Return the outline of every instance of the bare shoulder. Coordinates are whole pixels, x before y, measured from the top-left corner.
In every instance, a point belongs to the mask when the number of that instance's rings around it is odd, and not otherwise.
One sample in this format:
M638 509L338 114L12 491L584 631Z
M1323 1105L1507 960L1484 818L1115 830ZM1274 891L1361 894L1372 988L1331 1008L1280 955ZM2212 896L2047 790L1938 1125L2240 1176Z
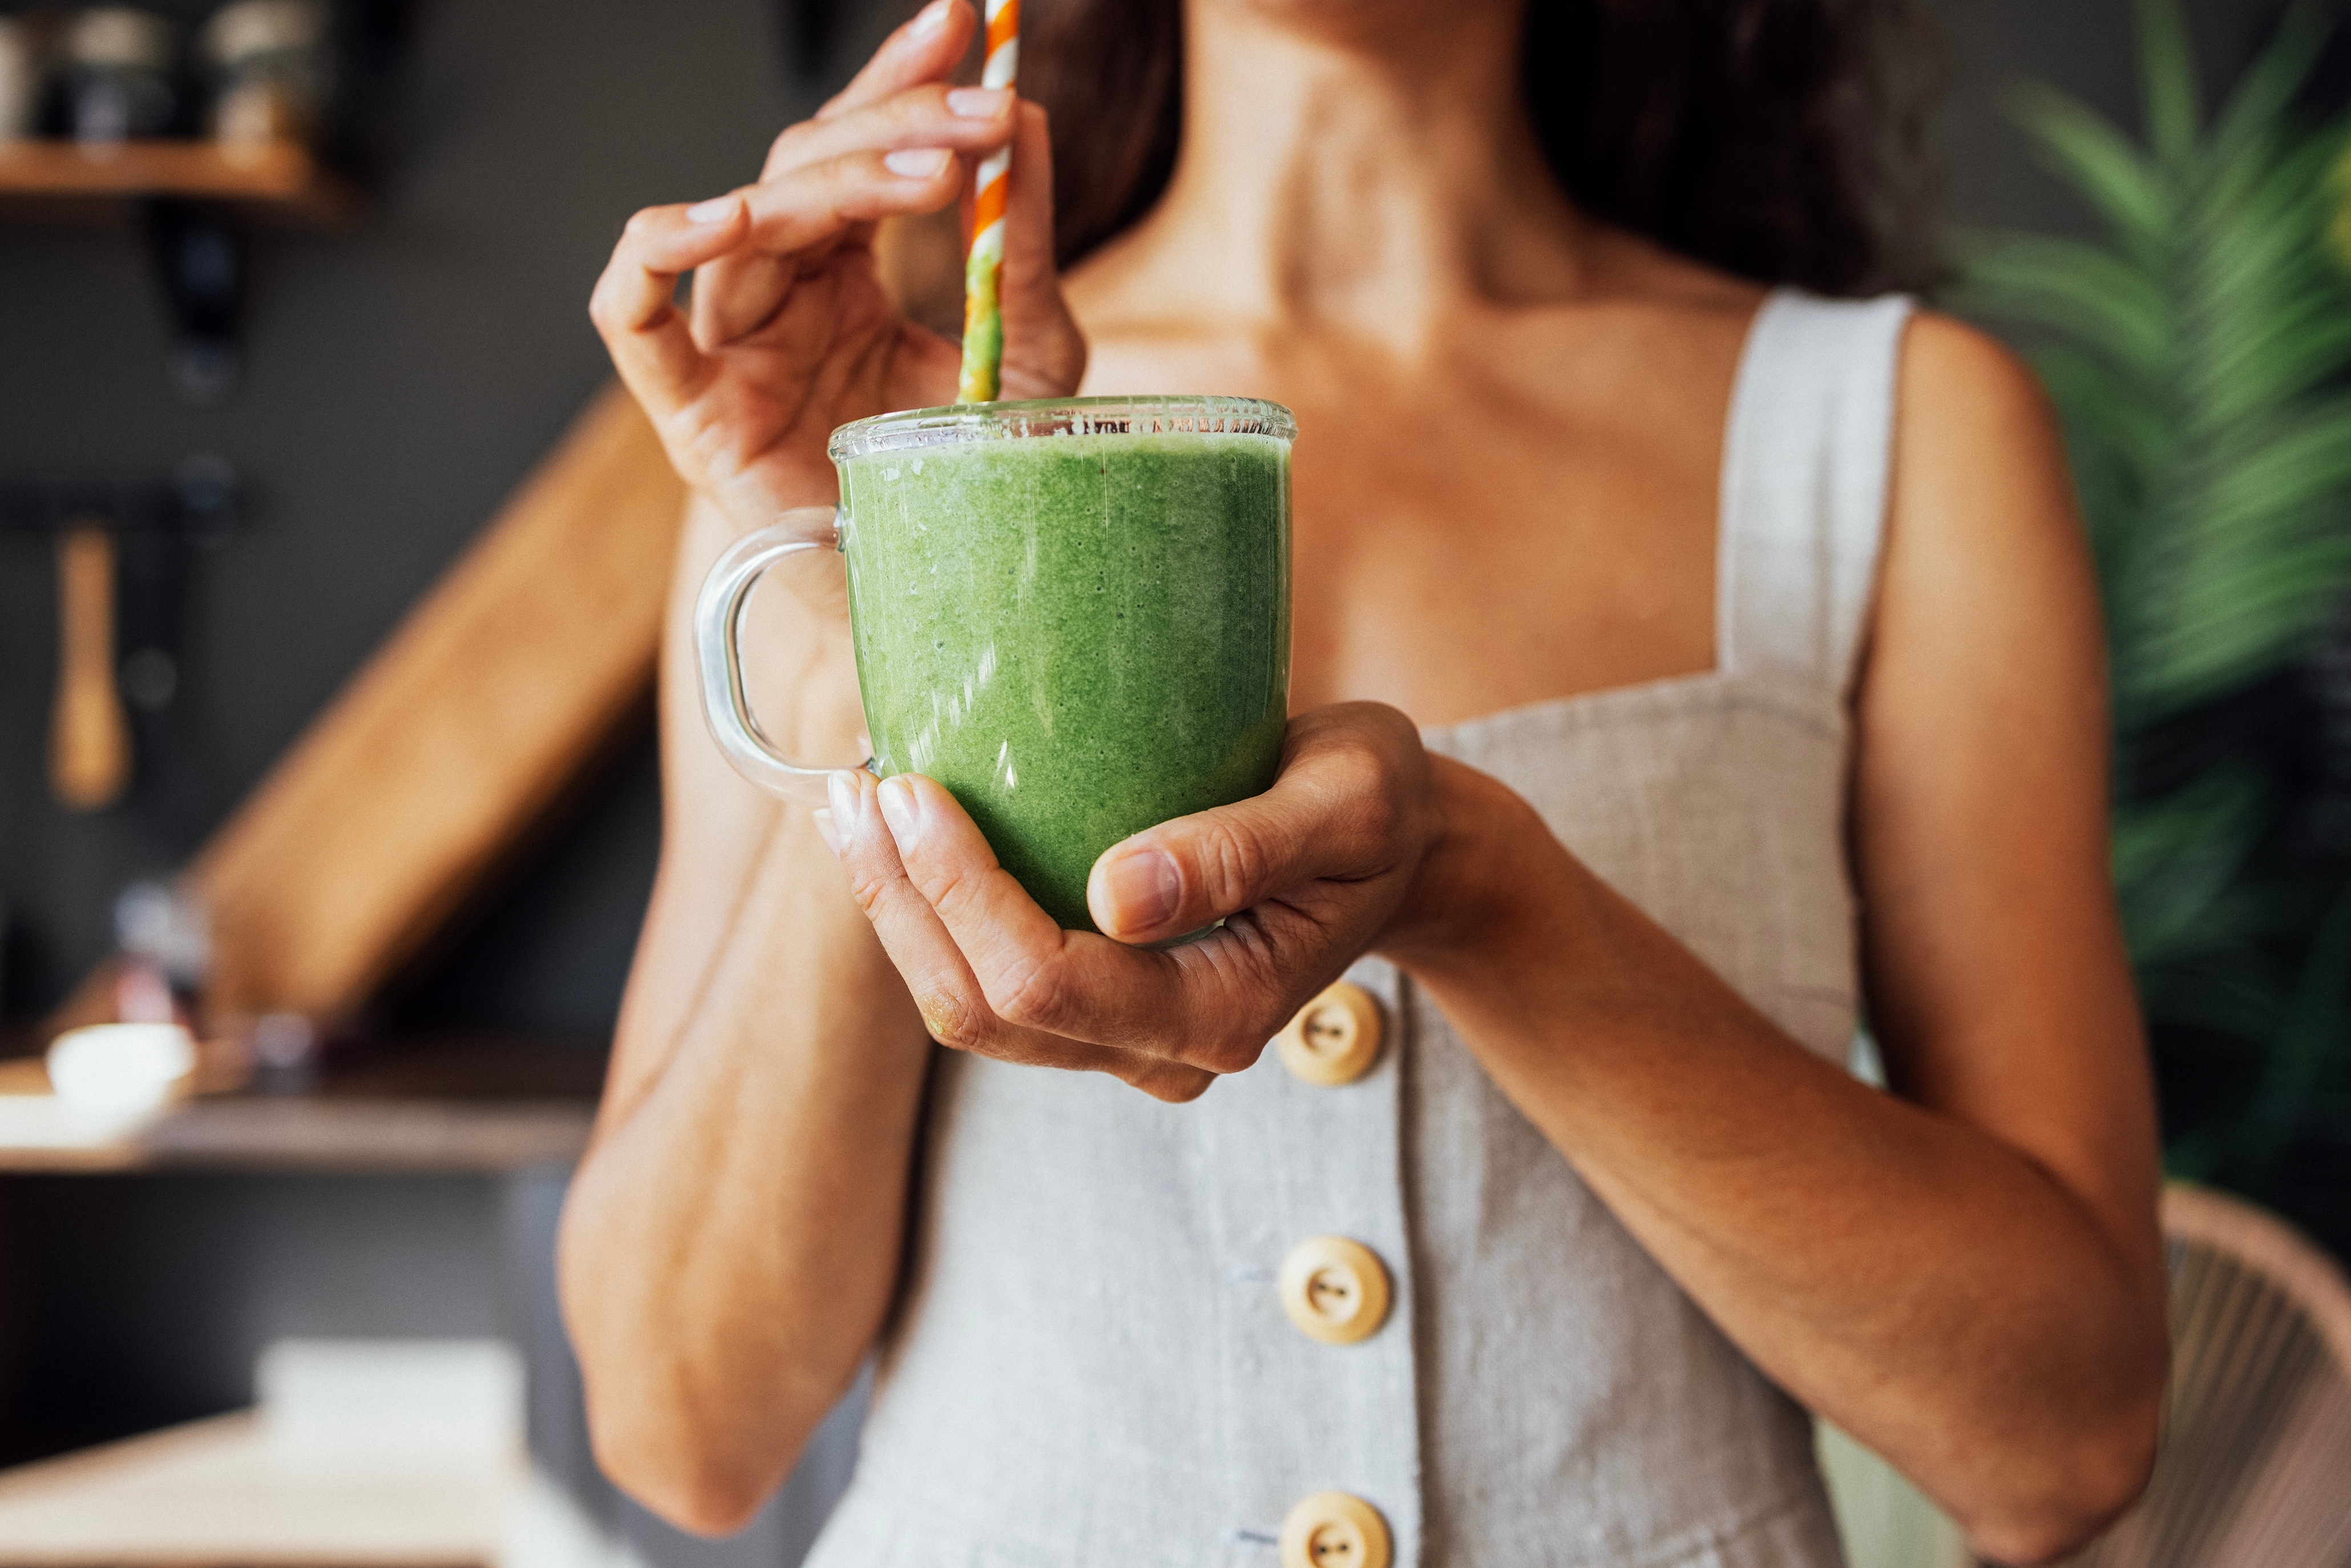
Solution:
M1910 319L1903 349L1898 396L1906 415L1900 440L1923 439L1930 444L2031 436L2039 446L2055 444L2053 412L2035 373L2014 350L1989 333L1939 311L1921 310Z
M1898 376L1888 528L1890 558L1922 553L1951 566L1970 556L2005 557L2020 549L2079 557L2083 541L2063 444L2053 409L2035 373L2011 349L1979 329L1940 313L1921 311L1907 325Z
M1908 326L1899 371L1883 570L1866 677L1880 692L1915 700L1974 679L1988 692L2029 669L2073 686L2068 700L2094 693L2103 679L2102 639L2095 580L2053 408L2032 369L1996 338L1948 316L1921 311Z

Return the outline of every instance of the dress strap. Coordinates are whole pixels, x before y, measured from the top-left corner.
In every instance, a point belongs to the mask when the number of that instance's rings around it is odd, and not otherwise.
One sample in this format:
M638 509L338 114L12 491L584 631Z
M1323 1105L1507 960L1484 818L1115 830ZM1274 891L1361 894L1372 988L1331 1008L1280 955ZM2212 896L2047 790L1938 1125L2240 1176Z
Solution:
M1734 392L1723 464L1718 602L1719 664L1726 672L1801 684L1843 701L1849 695L1875 591L1887 503L1898 361L1912 301L1902 295L1859 302L1829 300L1782 288L1770 296L1751 328Z

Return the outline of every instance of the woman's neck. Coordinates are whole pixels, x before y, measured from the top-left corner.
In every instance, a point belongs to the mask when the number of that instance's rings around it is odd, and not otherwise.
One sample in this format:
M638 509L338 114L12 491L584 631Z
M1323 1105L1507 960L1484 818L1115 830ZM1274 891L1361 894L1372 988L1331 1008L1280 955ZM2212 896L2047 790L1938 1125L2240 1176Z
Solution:
M1184 141L1166 195L1123 244L1114 266L1126 300L1150 299L1152 312L1330 326L1394 341L1421 340L1449 310L1467 303L1555 298L1578 285L1584 228L1550 175L1524 108L1519 65L1520 15L1518 5L1360 5L1343 18L1283 15L1322 9L1311 1L1197 0L1187 8Z

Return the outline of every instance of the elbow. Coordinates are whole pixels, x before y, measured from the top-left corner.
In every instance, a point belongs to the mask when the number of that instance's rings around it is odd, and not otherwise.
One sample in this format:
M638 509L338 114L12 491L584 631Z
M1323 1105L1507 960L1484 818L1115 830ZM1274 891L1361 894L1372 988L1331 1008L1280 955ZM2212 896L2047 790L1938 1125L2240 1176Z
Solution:
M600 1268L578 1181L558 1237L558 1281L564 1318L581 1375L590 1449L598 1468L611 1483L664 1521L692 1534L716 1538L742 1531L789 1469L815 1423L795 1421L790 1400L728 1398L726 1393L756 1380L738 1368L715 1364L683 1351L695 1336L685 1332L674 1303L613 1288L609 1267Z
M2060 1561L2081 1550L2115 1522L2143 1494L2154 1469L2160 1436L2163 1393L2159 1368L2152 1388L2040 1457L2034 1479L2006 1507L1961 1521L1978 1552L1989 1560L2022 1568Z
M690 1534L708 1538L730 1536L747 1527L790 1464L775 1473L755 1472L744 1464L742 1455L694 1432L691 1425L613 1409L613 1400L590 1398L589 1422L591 1448L601 1472L628 1496L664 1521Z

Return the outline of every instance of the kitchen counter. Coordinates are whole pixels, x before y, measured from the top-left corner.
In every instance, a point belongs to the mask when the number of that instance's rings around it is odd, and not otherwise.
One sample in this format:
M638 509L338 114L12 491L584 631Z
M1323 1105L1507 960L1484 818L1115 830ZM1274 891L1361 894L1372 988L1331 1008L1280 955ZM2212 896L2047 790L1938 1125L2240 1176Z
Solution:
M0 1061L0 1173L118 1172L192 1168L331 1172L402 1171L496 1172L575 1161L587 1145L605 1057L593 1044L469 1036L386 1041L333 1054L314 1084L291 1092L243 1092L193 1098L135 1123L110 1122L78 1113L48 1093L37 1057Z

